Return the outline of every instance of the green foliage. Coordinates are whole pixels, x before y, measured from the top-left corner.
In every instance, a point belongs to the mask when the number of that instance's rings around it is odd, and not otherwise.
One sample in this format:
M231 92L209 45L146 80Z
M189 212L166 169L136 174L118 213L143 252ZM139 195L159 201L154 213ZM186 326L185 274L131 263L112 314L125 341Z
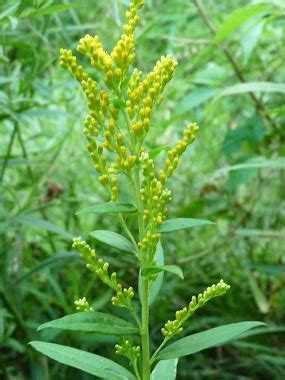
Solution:
M163 360L170 359L175 359L175 358L193 354L210 347L217 346L233 339L252 328L264 325L262 322L241 322L234 324L226 325L218 327L199 333L183 338L171 344L167 347L162 350L155 358Z
M161 233L164 233L176 231L191 228L197 226L205 225L210 224L214 224L213 222L205 220L194 219L188 218L175 218L177 219L173 219L167 220L161 225L160 230Z
M102 334L127 335L135 334L139 331L137 327L117 317L111 315L93 311L91 312L85 312L72 314L64 317L44 324L39 327L38 330L41 330L45 328L54 328L58 329L78 331L93 332Z
M62 363L79 369L83 371L99 377L103 379L118 380L134 380L135 378L132 374L123 367L112 361L101 356L80 350L65 346L52 343L40 342L34 342L30 343L36 350Z
M146 144L151 159L162 165L166 153L180 137L185 124L195 119L201 127L196 141L180 163L169 186L174 195L167 217L211 220L217 224L162 234L162 244L158 244L155 261L157 266L178 265L183 271L184 281L164 270L155 275L150 288L151 324L151 349L161 343L160 328L177 309L183 309L187 299L223 277L231 286L231 291L222 300L216 299L184 325L184 334L189 335L220 325L245 320L265 320L271 327L254 329L230 345L179 359L178 373L180 379L197 378L228 379L242 377L279 379L284 377L284 257L284 120L285 110L283 102L284 74L283 56L284 50L284 3L279 0L257 4L253 1L157 1L147 0L138 32L136 64L146 73L160 55L173 54L179 64L162 106L156 109ZM136 292L137 266L133 264L133 256L93 239L88 233L95 230L111 230L129 239L118 212L98 213L102 203L117 208L108 203L108 194L97 185L88 157L83 154L85 143L81 133L82 118L87 108L78 87L58 65L58 51L62 46L74 47L83 34L99 34L109 52L120 34L126 2L97 0L75 1L18 1L6 0L0 6L0 254L0 379L90 379L94 377L36 355L25 343L31 340L57 341L108 357L125 365L127 360L114 354L115 337L92 333L45 329L36 334L36 327L48 321L56 320L75 311L74 300L85 300L93 310L114 314L114 309L109 302L114 290L102 285L97 277L83 266L78 254L71 250L70 237L80 235L95 245L99 257L109 264L123 281L122 288L132 286ZM120 204L130 204L132 192L124 178L120 178ZM176 360L162 360L159 364L164 378L174 372ZM121 215L132 231L136 231L136 210ZM115 97L109 101L120 110L125 105ZM121 319L125 317L124 309L115 309ZM97 71L88 69L88 73L98 79ZM217 36L224 33L220 44Z
M173 359L169 360L163 360L158 363L155 367L151 375L151 380L158 380L164 378L162 379L169 380L175 380L176 378L177 369L178 359Z

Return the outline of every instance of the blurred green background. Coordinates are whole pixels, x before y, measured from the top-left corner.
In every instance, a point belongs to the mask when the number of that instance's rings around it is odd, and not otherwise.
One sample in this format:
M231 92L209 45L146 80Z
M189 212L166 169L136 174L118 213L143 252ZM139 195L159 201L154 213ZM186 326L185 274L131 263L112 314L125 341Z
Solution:
M162 54L171 53L178 59L179 65L173 80L167 88L167 99L156 113L149 143L151 148L172 144L180 136L187 122L195 121L201 126L197 140L186 153L170 185L174 200L169 212L169 217L189 217L214 220L218 225L201 227L167 235L163 240L167 263L181 265L186 279L182 281L168 274L157 307L153 308L151 317L153 344L160 341L159 327L195 294L221 278L231 285L231 291L225 296L210 303L189 322L186 332L199 331L222 324L246 320L262 320L269 324L268 333L248 338L180 360L178 379L285 379L285 228L285 129L285 85L284 46L285 0L259 1L225 0L146 0L137 34L137 52L136 65L147 73ZM87 111L83 94L75 80L59 67L59 48L73 49L84 34L99 34L107 49L111 48L119 35L128 1L114 0L55 1L51 0L0 0L0 379L91 379L88 375L51 361L33 351L27 344L32 339L54 341L113 357L115 339L75 333L61 333L45 330L37 334L36 329L42 323L74 312L74 299L85 296L92 300L93 309L114 311L109 301L110 292L87 272L78 255L71 250L72 236L85 236L94 229L118 229L110 216L75 215L81 208L106 199L103 188L98 183L86 150L82 127ZM130 258L97 243L98 250L130 284L136 284L136 268L130 266ZM164 157L163 151L158 157L158 161Z

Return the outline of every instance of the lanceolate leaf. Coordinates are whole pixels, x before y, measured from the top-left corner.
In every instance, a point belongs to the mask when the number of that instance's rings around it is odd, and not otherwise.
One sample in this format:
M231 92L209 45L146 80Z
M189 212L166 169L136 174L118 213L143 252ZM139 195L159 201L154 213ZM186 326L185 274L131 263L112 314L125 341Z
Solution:
M223 96L240 94L244 93L253 92L266 92L285 93L285 84L283 83L265 82L248 82L246 83L241 83L228 87L220 92L217 97L218 98Z
M285 158L283 157L279 157L272 159L266 159L263 157L256 157L256 158L249 160L246 162L239 164L234 165L232 166L228 166L218 170L215 174L215 177L218 177L232 171L238 170L251 169L255 169L253 168L260 169L284 169L285 167Z
M148 277L146 276L154 275L163 271L169 272L175 274L181 278L182 279L184 279L184 276L181 268L175 265L167 265L163 266L155 266L144 268L141 273L142 275L143 276Z
M158 155L159 155L161 151L169 149L169 145L161 145L163 146L159 146L153 149L149 152L149 156L152 160L153 159Z
M76 260L80 260L80 259L77 253L68 252L64 253L60 253L40 262L41 263L37 265L33 267L33 268L17 278L12 282L19 283L28 279L35 274L49 267L56 266L57 266L58 269L65 261L69 261L70 262Z
M100 378L110 380L136 380L133 374L120 365L108 359L101 356L67 346L44 342L35 341L30 343L36 350L61 363L81 370L85 372L99 377Z
M159 230L162 233L171 232L184 229L191 228L197 226L213 224L215 224L214 222L206 220L195 219L189 218L177 218L173 219L170 219L165 221L161 226Z
M115 202L117 203L102 203L91 206L83 209L77 212L76 215L80 214L89 213L103 214L108 213L133 213L137 211L137 209L133 204L120 202Z
M18 220L16 221L24 222L22 223L28 224L36 228L37 228L49 231L62 236L68 239L72 239L73 235L61 227L47 221L43 219L41 219L28 215L22 215L16 219Z
M154 369L151 374L151 379L149 380L175 380L176 378L178 359L179 358L175 359L163 360L158 363Z
M181 339L171 344L165 348L158 354L157 359L162 360L168 359L172 359L193 354L199 352L208 348L218 346L226 343L236 338L247 331L255 327L265 326L264 322L250 321L245 322L235 323L217 327L212 329L191 335Z
M96 239L117 249L131 253L136 253L135 247L134 246L128 239L121 235L117 233L111 231L103 230L99 230L91 232L90 231L90 235Z
M232 13L220 27L215 37L215 42L220 42L224 40L224 39L248 20L253 17L258 15L262 16L271 10L268 6L260 5L250 5L252 6L245 7L237 10Z
M162 273L159 273L155 281L151 284L150 288L149 297L149 306L154 303L161 289L163 282L164 276L164 272L160 272ZM157 245L156 254L155 253L155 258L157 265L162 266L164 265L164 253L163 248L160 241L159 241Z
M115 335L129 335L138 333L137 327L126 321L117 317L107 314L99 312L93 311L87 311L73 314L48 322L40 326L38 329L39 330L46 328L54 328L66 330L80 331L97 333Z

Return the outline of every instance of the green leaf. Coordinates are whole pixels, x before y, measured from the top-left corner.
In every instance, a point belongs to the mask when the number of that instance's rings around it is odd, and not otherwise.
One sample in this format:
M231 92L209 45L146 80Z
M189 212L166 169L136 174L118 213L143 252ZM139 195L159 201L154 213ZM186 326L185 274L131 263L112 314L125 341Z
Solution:
M185 95L180 104L178 109L178 113L181 114L188 113L194 108L201 105L215 96L219 94L220 90L218 89L213 88L209 87L199 87L201 88L196 88L194 89L189 93Z
M258 335L269 334L275 334L285 333L285 326L281 326L283 325L276 327L277 326L261 327L255 328L243 334L242 334L240 338L245 338Z
M240 40L241 46L243 53L244 63L247 63L253 51L257 44L259 38L263 30L264 26L266 23L266 19L258 19L257 23L255 18L251 18L253 19L249 20L250 26L248 27L248 23L244 26L247 26L244 31L242 38Z
M178 358L175 359L163 360L159 362L153 370L151 374L151 376L150 380L175 380L176 378L177 370Z
M240 228L242 229L237 229L235 232L236 235L251 238L265 238L280 239L285 240L285 234L283 231L267 230L260 230L254 229Z
M247 331L255 327L261 326L265 326L264 322L250 321L245 322L235 323L217 327L212 329L191 335L181 339L171 344L165 348L158 354L157 359L172 359L196 353L211 347L215 347L227 343L236 338Z
M283 356L277 356L262 354L263 355L258 355L258 360L259 358L262 362L267 361L271 364L277 366L285 366L285 357Z
M248 82L246 83L241 83L228 87L220 92L217 97L218 98L225 96L232 95L254 92L285 93L285 84L281 83L267 82Z
M155 301L161 289L163 282L164 276L164 272L160 272L154 282L153 281L150 287L149 298L149 306L153 304ZM157 245L156 254L155 252L155 257L154 257L157 264L157 265L162 266L164 265L164 253L163 248L160 241L159 241Z
M215 42L221 42L233 32L236 30L243 24L251 18L259 14L262 16L268 12L270 12L270 7L263 5L252 5L235 11L227 17L227 19L222 24L217 32L215 36Z
M266 264L252 263L251 266L254 269L263 273L270 275L278 276L281 275L281 276L285 275L285 265L270 265Z
M141 273L142 275L142 276L146 277L157 274L163 271L165 272L169 272L175 274L181 278L182 279L184 279L184 276L181 268L175 265L166 265L164 266L157 266L147 267L143 269Z
M121 235L117 233L111 231L103 230L99 230L91 232L88 234L90 235L99 241L100 241L111 246L120 250L125 251L131 253L137 253L135 248L134 246L128 239Z
M227 77L227 74L226 69L222 66L216 63L211 61L205 65L203 65L201 69L197 72L192 80L196 85L211 86L210 89L213 90L213 87L219 87L224 84ZM208 87L206 87L198 87L198 89L204 89Z
M4 11L0 13L0 20L2 20L7 17L13 15L14 15L19 5L19 2L17 2L10 7Z
M255 158L248 161L244 163L238 164L232 166L228 166L224 168L220 169L215 173L215 177L219 177L220 175L224 175L225 173L237 170L246 169L251 169L255 168L259 169L263 168L278 169L284 169L285 167L285 158L283 157L279 157L272 159L266 159L263 157L255 157Z
M197 226L206 225L212 224L211 225L215 224L214 222L206 220L195 219L189 218L174 218L176 219L171 219L167 220L163 223L159 229L159 232L163 233L176 231L178 230L190 228Z
M67 330L77 331L92 332L101 334L120 335L130 335L138 333L138 328L130 323L124 320L109 314L93 311L86 311L73 314L51 321L41 325L37 330L41 330L47 328L53 328Z
M169 145L163 145L158 147L157 147L153 149L149 152L149 156L152 160L153 159L160 154L160 152L164 150L168 150L169 149Z
M122 99L118 98L114 98L110 100L112 101L111 102L114 107L118 109L122 109L121 110L125 108L125 103Z
M24 281L28 279L35 274L49 267L55 266L59 268L61 264L61 262L69 261L70 262L74 260L80 260L78 253L74 253L68 252L67 253L63 253L59 254L59 253L45 260L44 260L27 272L16 278L13 282L14 283L19 283Z
M137 209L133 204L120 202L113 203L109 203L107 202L105 203L97 204L83 209L77 212L76 215L88 213L95 213L99 214L112 213L133 213L137 211Z
M16 220L32 226L38 228L46 230L57 234L69 239L73 239L73 235L67 231L60 227L56 225L45 220L26 215L19 216Z
M43 7L33 10L26 15L19 17L21 18L40 17L38 16L48 15L52 14L57 13L78 7L80 6L80 3L75 3L71 4L57 4L49 6Z
M268 313L270 309L270 305L260 287L256 279L250 271L248 270L246 275L250 289L252 293L257 306L258 306L259 311L264 314Z
M103 379L112 380L135 380L134 375L120 365L108 359L101 356L67 346L51 343L35 341L30 342L31 346L43 354L61 363L81 370L85 372L99 377Z

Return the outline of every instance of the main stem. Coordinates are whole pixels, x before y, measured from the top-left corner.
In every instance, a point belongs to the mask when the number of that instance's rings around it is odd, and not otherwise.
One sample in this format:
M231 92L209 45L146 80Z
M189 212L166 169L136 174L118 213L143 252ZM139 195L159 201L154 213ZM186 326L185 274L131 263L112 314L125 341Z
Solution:
M147 278L143 278L142 283L141 305L142 307L142 324L141 331L142 353L142 380L150 380L150 361L149 338L149 308L148 304L149 292L149 282Z
M149 281L147 277L142 277L141 300L141 330L140 332L141 336L142 354L142 380L150 380L150 359L149 336ZM135 176L135 186L136 194L138 209L138 217L139 237L140 241L143 239L145 231L144 227L143 212L143 207L142 200L140 192L140 183L139 168L137 166ZM148 265L146 257L141 257L141 270Z

